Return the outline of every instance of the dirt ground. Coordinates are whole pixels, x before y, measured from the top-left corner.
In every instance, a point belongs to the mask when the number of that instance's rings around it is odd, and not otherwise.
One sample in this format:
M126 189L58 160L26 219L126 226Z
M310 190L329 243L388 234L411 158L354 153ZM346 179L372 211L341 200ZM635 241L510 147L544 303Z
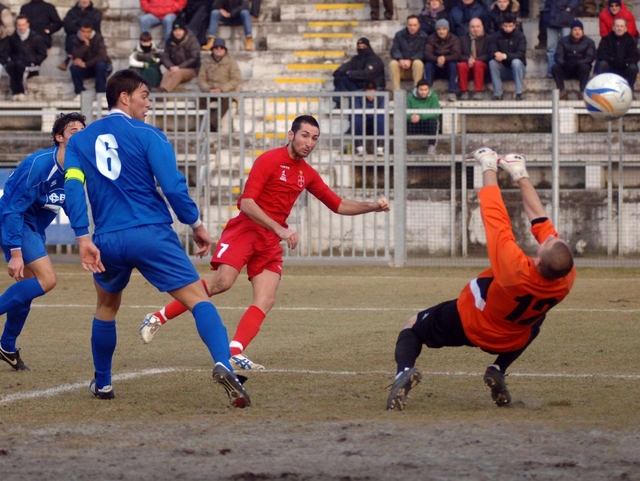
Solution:
M467 269L292 268L284 276L277 304L246 355L267 366L267 371L250 373L247 384L254 406L244 410L229 409L225 394L211 382L211 362L189 318L169 322L150 345L143 346L136 334L143 315L168 299L150 288L142 278L134 276L118 319L119 342L114 362L116 400L103 402L92 397L87 388L92 372L89 338L94 299L90 279L76 266L61 266L59 287L35 303L19 344L32 372L15 373L0 364L0 480L80 479L289 480L560 480L640 480L640 300L636 294L640 271L581 271L573 293L550 314L538 339L513 366L508 381L514 404L501 409L494 406L481 374L492 358L476 349L424 350L417 365L425 375L403 412L387 412L384 408L394 370L393 350L400 325L418 309L454 297L477 270ZM214 300L231 333L251 296L248 282L240 282L232 291Z

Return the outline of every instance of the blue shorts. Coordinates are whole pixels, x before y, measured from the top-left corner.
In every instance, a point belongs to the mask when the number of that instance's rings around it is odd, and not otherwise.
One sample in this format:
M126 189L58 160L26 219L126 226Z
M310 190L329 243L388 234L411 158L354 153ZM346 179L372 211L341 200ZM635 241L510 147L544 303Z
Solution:
M200 280L198 273L180 243L178 237L169 224L144 225L143 226L95 235L93 240L95 244L101 251L101 259L105 267L105 272L94 274L95 281L106 291L113 294L124 290L130 280L131 272L135 268L154 286L161 292L172 291L186 286Z
M29 229L24 229L22 233L22 245L21 247L24 265L26 265L38 259L48 255L45 245L46 237ZM2 245L2 248L5 254L6 261L9 262L11 258L11 251L9 247ZM0 228L0 239L2 234Z

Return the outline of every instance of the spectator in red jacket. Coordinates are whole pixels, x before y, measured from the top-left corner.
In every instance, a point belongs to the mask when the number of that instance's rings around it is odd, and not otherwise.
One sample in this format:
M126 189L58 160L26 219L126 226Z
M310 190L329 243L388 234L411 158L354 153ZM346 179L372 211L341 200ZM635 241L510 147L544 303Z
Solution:
M625 19L627 24L627 31L633 38L638 39L639 36L635 19L633 13L629 10L627 8L622 0L609 0L607 8L602 11L599 16L600 36L603 38L613 31L614 20L620 18Z
M178 14L186 5L186 0L140 0L141 10L146 13L139 18L141 32L149 32L152 27L162 24L164 31L164 40L165 45L172 33L174 23Z

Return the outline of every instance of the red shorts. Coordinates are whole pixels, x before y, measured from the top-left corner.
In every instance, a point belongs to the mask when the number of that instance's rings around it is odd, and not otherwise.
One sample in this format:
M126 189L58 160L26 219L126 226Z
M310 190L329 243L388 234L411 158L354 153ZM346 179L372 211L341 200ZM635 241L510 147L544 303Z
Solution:
M243 216L230 219L217 244L210 263L213 271L217 269L220 264L230 265L239 271L246 265L249 280L266 270L282 275L282 248L280 244L280 239L276 234Z

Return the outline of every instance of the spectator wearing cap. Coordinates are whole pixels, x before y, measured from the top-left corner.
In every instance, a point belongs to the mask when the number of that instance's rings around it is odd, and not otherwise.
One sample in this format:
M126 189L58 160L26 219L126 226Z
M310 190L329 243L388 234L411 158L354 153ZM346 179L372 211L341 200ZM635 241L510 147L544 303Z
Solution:
M503 100L503 92L502 81L514 79L515 84L515 100L523 100L523 82L526 72L526 38L523 32L517 29L516 18L510 15L504 17L501 30L491 36L489 44L489 69L494 90L492 100Z
M147 81L149 88L159 87L162 76L160 69L160 63L162 54L153 41L150 32L141 32L138 43L129 57L129 69L136 71Z
M420 23L417 15L411 15L407 18L406 27L395 34L390 54L392 59L389 64L390 74L393 90L400 90L400 79L412 79L414 87L423 76L424 74L424 51L428 36L420 27Z
M97 93L104 93L106 89L107 76L111 73L112 69L111 61L108 55L103 37L99 33L94 30L92 20L87 18L81 21L77 36L73 39L72 46L72 53L70 70L75 92L78 95L85 90L83 86L83 80L87 78L95 78L95 89Z
M457 36L450 32L449 22L444 19L436 21L436 32L429 37L425 49L425 77L431 89L436 77L446 78L449 82L447 100L452 101L456 101L456 94L458 90L457 81L457 64L461 57L461 45L460 40Z
M182 83L188 82L197 76L200 63L200 45L198 41L186 28L183 21L179 19L174 23L172 33L167 43L161 59L161 63L167 70L163 76L160 86L151 90L154 92L170 92L174 90Z
M201 67L198 76L198 84L201 91L206 93L217 94L223 93L236 92L241 82L241 72L237 63L229 54L227 50L225 40L219 38L214 41L211 58L203 57ZM210 126L212 131L217 131L220 119L226 114L229 108L231 99L228 97L220 97L217 102L218 105L217 112L213 109L210 114Z
M584 34L584 30L582 22L576 19L572 22L570 35L562 38L558 43L554 59L554 63L552 69L552 74L557 87L560 91L560 100L568 100L568 95L565 89L564 81L567 79L579 79L580 92L583 92L590 75L591 70L596 54L595 42Z
M141 9L144 13L139 19L140 28L141 32L150 32L153 27L162 24L164 32L164 43L166 44L171 34L173 26L177 18L178 13L186 6L186 0L140 0L140 5Z
M638 62L640 56L635 39L627 32L627 21L623 18L619 18L614 21L613 31L601 39L597 51L597 60L596 73L614 73L626 79L633 92L635 82L639 71L638 66Z
M368 82L374 82L379 90L383 90L385 86L385 76L383 60L373 51L367 38L361 37L357 42L357 54L347 62L343 64L333 73L334 81L334 90L338 92L364 91L365 87ZM340 97L334 97L334 100L339 106L340 102Z
M247 51L253 51L252 30L252 24L249 1L247 0L214 0L213 6L210 14L207 43L201 48L204 50L211 50L213 46L214 41L218 34L219 24L228 25L243 25L245 36L245 47Z
M621 17L627 21L627 30L630 35L638 40L639 35L635 18L632 12L630 11L622 0L609 0L607 6L599 15L599 26L601 39L603 38L613 31L614 20Z
M479 18L483 24L485 32L491 31L491 22L489 14L485 6L482 2L475 0L459 0L458 4L452 8L449 17L452 33L460 38L469 33L469 23L472 18Z
M571 31L571 24L575 19L576 12L581 0L545 0L544 12L547 35L548 78L552 76L552 68L555 56L556 49L560 38L570 35Z
M480 19L474 17L469 24L469 33L460 39L461 45L461 58L457 65L461 100L468 100L469 96L468 90L469 78L473 75L475 93L472 100L483 100L484 81L488 71L489 53L489 37L485 34L484 27Z

